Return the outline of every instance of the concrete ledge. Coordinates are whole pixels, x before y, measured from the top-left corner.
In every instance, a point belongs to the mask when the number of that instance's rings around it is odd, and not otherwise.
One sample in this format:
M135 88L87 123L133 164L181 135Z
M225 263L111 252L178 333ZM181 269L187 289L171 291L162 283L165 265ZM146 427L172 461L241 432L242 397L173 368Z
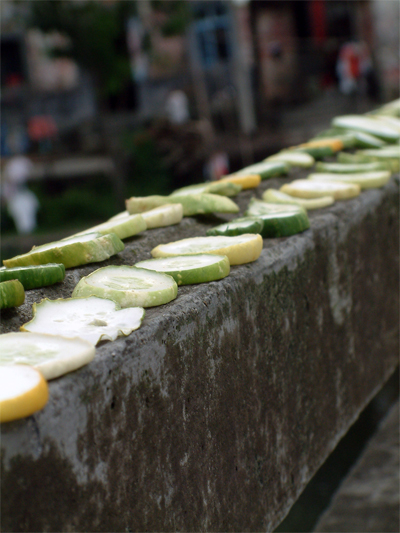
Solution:
M328 532L378 532L399 532L399 507L400 503L399 492L399 404L398 400L381 424L377 432L371 439L358 462L337 491L330 506L316 526L315 531L319 533Z
M398 364L399 226L398 181L394 178L384 189L365 192L358 198L311 214L311 230L286 239L266 239L261 257L254 263L232 268L231 275L222 281L179 289L178 299L165 306L148 310L142 328L125 339L99 345L95 360L87 367L50 383L51 400L44 410L27 420L2 425L2 526L4 531L270 531L281 521L306 484L373 395L379 390ZM193 235L201 235L216 222L216 217L201 220L185 219L179 227L154 230L127 243L126 251L104 264L130 264L148 257L153 245ZM31 301L59 297L61 286L28 292L26 305L3 313L1 331L12 331L31 317ZM70 270L60 292L68 298L79 278L103 264ZM238 202L244 208L252 193L243 191ZM267 181L256 193L259 197L265 188L285 180Z

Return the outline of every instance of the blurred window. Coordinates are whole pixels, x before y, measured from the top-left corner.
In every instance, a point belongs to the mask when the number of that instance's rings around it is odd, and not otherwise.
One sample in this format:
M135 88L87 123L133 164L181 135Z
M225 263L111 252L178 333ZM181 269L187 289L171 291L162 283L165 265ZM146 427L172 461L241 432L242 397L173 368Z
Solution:
M194 28L196 39L200 54L201 63L204 68L212 67L219 63L229 61L231 56L230 35L231 21L227 6L222 2L213 2L211 1L198 4L194 7L194 13L195 17Z

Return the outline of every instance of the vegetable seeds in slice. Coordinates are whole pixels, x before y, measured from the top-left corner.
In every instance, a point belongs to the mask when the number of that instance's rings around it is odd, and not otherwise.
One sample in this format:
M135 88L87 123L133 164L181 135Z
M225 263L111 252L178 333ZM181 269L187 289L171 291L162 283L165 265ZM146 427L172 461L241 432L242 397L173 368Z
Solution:
M128 309L121 309L120 305L110 299L94 296L53 300L44 299L39 304L33 303L33 319L21 327L22 331L61 335L67 337L80 337L90 342L94 345L103 340L114 340L119 336L125 336L139 328L144 316L144 310L140 307L132 307Z
M200 253L223 255L227 256L231 265L236 265L243 264L254 261L260 256L263 244L261 235L247 234L236 236L231 237L227 236L214 236L189 238L166 244L162 244L154 248L151 252L153 257L167 257Z
M230 266L229 259L225 256L209 254L196 254L191 255L157 258L139 262L134 266L151 270L172 276L178 285L184 285L195 284L219 280L227 276L230 271Z
M56 378L75 370L87 364L94 359L95 352L95 348L92 343L76 336L78 332L75 333L75 338L69 338L55 334L22 332L15 332L0 335L0 365L22 364L31 366L39 370L44 377L48 380ZM53 328L48 329L54 332Z
M124 266L110 266L101 268L81 279L75 288L72 295L74 297L80 297L97 296L103 298L107 298L116 302L123 308L134 307L151 307L165 304L176 298L177 294L177 285L174 279L170 276L136 267L122 265Z
M0 366L0 422L2 423L17 420L31 415L40 410L46 405L49 395L47 382L39 371L29 366L23 365Z

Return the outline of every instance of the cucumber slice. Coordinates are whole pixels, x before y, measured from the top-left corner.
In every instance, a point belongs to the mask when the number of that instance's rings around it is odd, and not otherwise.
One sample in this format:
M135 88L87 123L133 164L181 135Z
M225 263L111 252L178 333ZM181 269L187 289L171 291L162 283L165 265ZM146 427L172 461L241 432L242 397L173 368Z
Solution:
M25 299L25 293L24 288L20 281L13 279L14 280L4 281L0 283L0 309L3 309L13 307L17 307L23 304Z
M178 286L214 281L221 279L229 275L230 269L229 259L225 256L206 254L196 254L192 255L178 256L171 257L155 258L137 263L135 267L167 274L173 277Z
M326 172L343 174L369 172L373 171L386 170L388 169L388 165L383 162L376 162L352 164L350 163L339 163L317 162L316 167L317 172Z
M360 194L360 186L355 184L332 181L314 181L306 179L304 180L296 180L288 184L283 185L280 189L283 192L292 196L303 198L317 198L323 196L333 196L336 200L340 200L354 198Z
M182 220L183 214L183 206L180 204L166 204L164 205L141 214L146 223L148 229L151 229L159 227L163 227L172 225L177 224Z
M87 297L92 295L110 299L119 304L122 308L135 307L151 307L165 304L176 298L177 294L177 285L174 279L170 276L153 272L140 268L129 266L107 266L99 269L81 279L75 288L72 294L73 297Z
M289 171L289 165L282 161L264 161L244 168L234 174L236 176L255 174L260 175L261 179L264 180L273 177L282 175L286 175Z
M205 194L193 195L188 194L180 196L150 196L141 198L135 197L126 200L126 206L129 213L141 213L162 205L169 203L177 203L182 205L183 209L183 216L190 216L217 212L226 213L235 213L239 211L239 207L229 198L219 195L204 193Z
M18 332L0 335L0 365L22 364L31 366L40 371L44 378L48 380L53 379L84 366L94 359L95 352L95 348L93 344L82 338L76 337L72 339L53 334Z
M259 217L263 222L262 236L266 238L284 237L299 233L304 231L310 227L310 223L305 209L299 206L287 204L266 203L266 202L252 198L247 209L246 214Z
M33 247L31 251L25 254L17 256L11 259L2 261L7 268L18 266L35 265L40 265L50 263L62 263L67 268L73 267L84 264L101 261L105 260L124 249L124 245L120 239L113 233L105 235L94 233L73 237L60 241L50 243L36 247Z
M227 181L216 181L218 182L206 183L202 183L188 186L175 190L170 196L180 196L188 194L199 194L208 193L231 197L236 195L243 189L240 185Z
M338 128L332 128L321 133L315 138L332 137L336 137L343 141L344 148L378 148L387 144L383 140L373 135L363 132L350 129Z
M21 331L58 335L65 337L79 337L95 345L101 340L114 340L119 336L129 334L140 327L144 314L144 309L137 307L123 309L114 301L101 297L91 296L93 297L73 298L53 300L44 299L39 304L33 303L33 319L20 327ZM120 268L118 267L104 267L108 268Z
M309 154L304 152L300 152L285 150L273 155L268 157L263 161L282 161L292 166L296 166L304 168L312 167L316 160Z
M300 206L307 210L311 210L326 207L332 205L335 201L333 196L325 196L313 199L296 198L280 191L275 189L267 189L262 196L263 201L269 203L274 203L291 204Z
M46 405L49 395L47 382L39 371L31 367L23 365L0 366L0 423L8 422L29 416L40 410Z
M361 189L366 189L383 187L389 180L391 175L391 171L375 171L377 172L344 174L332 173L314 173L309 175L307 179L318 181L335 181L358 184Z
M32 265L19 267L7 268L4 267L0 268L0 282L15 279L19 280L22 284L25 290L51 285L63 281L65 277L65 267L63 264L49 263L45 265Z
M126 217L122 217L111 219L103 223L78 233L73 236L85 235L86 234L96 232L100 233L104 235L111 233L115 233L121 240L135 235L147 229L147 226L141 214L128 215Z
M261 180L261 176L258 174L244 174L239 176L233 175L226 176L220 179L221 182L229 181L229 182L237 184L241 186L243 190L248 189L256 188L260 184Z
M321 159L327 157L333 156L336 152L331 145L321 146L314 146L305 144L301 145L289 149L295 152L306 153L310 155L315 159Z
M368 117L359 115L346 115L344 116L335 117L332 121L333 126L364 132L382 139L388 142L395 142L400 139L400 133L395 128Z
M373 155L366 154L359 151L354 154L343 153L339 153L337 158L338 162L348 164L355 164L376 162L385 163L389 168L393 172L398 172L400 169L400 164L398 156L394 157L390 154L386 154L384 153L380 154L377 153L381 151L377 149Z
M242 217L233 220L229 222L222 224L210 229L206 232L208 236L215 236L219 235L234 236L243 234L247 233L248 234L261 234L262 229L264 224L260 219L253 217Z
M231 265L237 265L255 261L261 253L263 244L261 235L247 234L242 235L233 237L225 236L218 236L198 237L190 238L157 246L151 251L152 257L168 257L180 255L190 255L200 253L223 255L227 256Z

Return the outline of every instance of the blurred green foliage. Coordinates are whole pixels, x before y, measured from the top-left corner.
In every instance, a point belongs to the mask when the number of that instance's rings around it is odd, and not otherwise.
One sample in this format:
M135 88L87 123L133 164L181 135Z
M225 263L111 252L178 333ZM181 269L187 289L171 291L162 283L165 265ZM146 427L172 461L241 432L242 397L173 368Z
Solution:
M90 71L97 82L101 97L108 97L121 91L129 80L131 75L126 40L126 22L129 17L136 15L136 3L129 1L110 3L89 1L85 2L78 2L67 0L39 0L31 3L32 11L30 25L46 32L56 30L68 36L72 42L69 51L58 51L59 54L67 55L76 60L78 64Z

